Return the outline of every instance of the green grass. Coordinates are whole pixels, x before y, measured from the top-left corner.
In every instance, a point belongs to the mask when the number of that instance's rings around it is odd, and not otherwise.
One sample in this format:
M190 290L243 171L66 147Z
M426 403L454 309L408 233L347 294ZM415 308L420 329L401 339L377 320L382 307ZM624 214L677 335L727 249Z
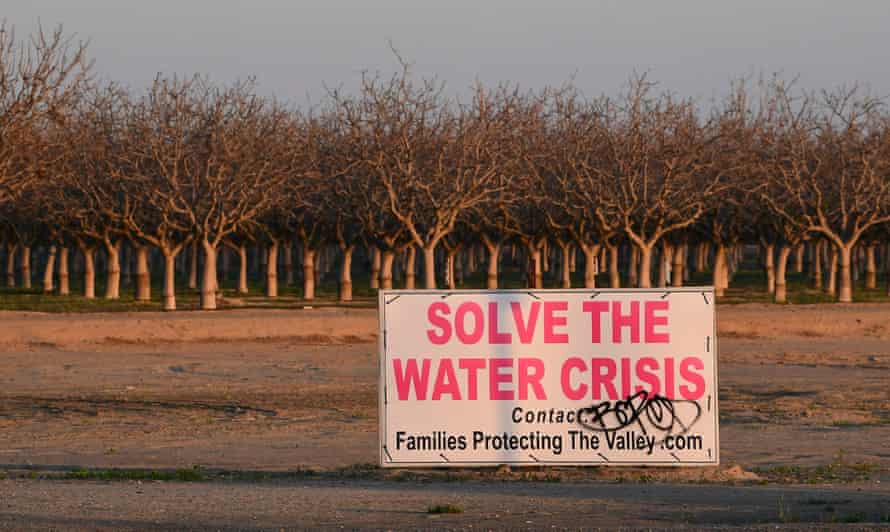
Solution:
M450 504L436 504L428 507L427 512L429 514L458 514L463 513L463 509L458 506Z
M71 480L90 480L123 481L142 480L149 481L171 481L190 482L203 481L208 479L198 466L190 469L179 469L172 471L164 471L133 469L79 469L68 472L63 478Z

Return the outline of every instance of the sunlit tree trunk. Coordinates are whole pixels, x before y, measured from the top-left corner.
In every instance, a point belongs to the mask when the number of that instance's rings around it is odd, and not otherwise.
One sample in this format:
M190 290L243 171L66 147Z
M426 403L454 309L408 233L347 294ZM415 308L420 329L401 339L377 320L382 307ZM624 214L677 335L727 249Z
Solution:
M120 259L120 250L122 239L115 242L106 239L105 245L107 255L106 274L106 284L105 299L119 299L120 295L120 280L121 276Z
M20 259L20 272L23 289L31 289L31 269L30 265L31 247L23 244Z
M149 247L144 245L136 245L136 269L137 273L136 288L136 300L139 302L149 302L151 298L149 259Z
M629 252L628 279L629 286L634 287L639 285L639 265L640 253L638 248L634 245L629 245Z
M179 250L171 250L166 248L162 248L162 252L164 256L164 282L162 292L163 308L166 312L176 310L175 281L176 265L176 257Z
M796 247L794 248L795 258L795 273L803 273L803 261L805 248L805 244L801 243Z
M57 247L53 245L49 248L43 276L43 289L44 293L52 293L54 289L54 273L57 251Z
M668 268L671 264L674 246L665 241L662 245L661 252L659 256L658 275L658 287L663 288L667 286L668 280Z
M437 243L432 243L423 248L424 263L425 289L436 289L435 255L435 251Z
M303 282L304 280L303 295L304 299L311 300L315 298L315 262L316 250L312 249L309 245L304 243L303 250Z
M828 281L826 289L826 294L833 296L837 295L837 285L838 271L839 253L836 245L830 245L830 264Z
M597 259L601 246L597 244L581 244L581 250L584 256L585 266L584 278L585 288L596 288Z
M498 289L499 262L501 251L501 244L488 239L484 237L483 242L487 253L486 286L487 289Z
M277 239L272 239L271 242L267 248L266 275L265 292L266 297L278 297L278 285L277 268L279 247L279 243Z
M343 302L352 301L353 297L353 285L351 275L352 261L354 246L349 245L342 248L342 258L340 276L340 287L339 300Z
M95 299L95 247L87 245L83 243L79 243L78 246L84 258L84 279L83 294L86 299Z
M788 259L792 251L791 246L784 244L780 246L777 260L775 286L774 301L777 303L783 303L787 302L787 294L786 275Z
M653 247L652 245L638 245L640 256L638 270L638 288L651 288L651 263Z
M248 257L247 248L245 244L242 243L238 245L239 267L239 275L237 292L240 294L249 294L248 277Z
M875 252L875 247L872 243L865 246L866 258L866 265L865 288L868 289L877 289L877 270Z
M557 240L557 246L560 251L560 270L561 284L562 288L571 288L571 268L570 264L571 260L571 249L572 247L570 242L564 242Z
M395 252L390 249L382 250L380 277L380 288L385 289L393 289L393 280L392 273L395 256Z
M206 239L201 242L204 256L204 267L201 282L200 304L202 310L215 310L217 307L217 247Z
M840 283L838 295L838 301L842 303L849 303L853 301L853 287L851 265L852 245L848 244L840 247L839 252L839 275Z
M672 286L677 287L682 287L684 279L684 268L686 249L684 245L681 244L674 247L674 251L672 257L672 263L671 276Z
M58 258L58 294L64 296L70 294L69 263L69 250L66 246L59 247Z

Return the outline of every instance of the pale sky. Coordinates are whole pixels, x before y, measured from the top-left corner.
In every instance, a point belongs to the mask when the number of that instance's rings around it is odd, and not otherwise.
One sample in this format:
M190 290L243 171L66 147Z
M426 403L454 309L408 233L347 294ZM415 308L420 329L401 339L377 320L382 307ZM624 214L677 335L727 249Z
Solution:
M615 93L634 71L646 71L664 87L683 95L706 99L725 92L730 79L741 75L779 72L800 76L800 85L809 89L828 88L858 80L880 94L890 94L890 0L650 0L527 1L523 0L374 1L196 0L4 0L1 14L22 36L41 22L45 28L63 23L66 31L90 40L97 73L138 89L146 86L158 72L183 74L201 73L221 82L254 75L262 92L299 103L322 96L324 83L354 92L363 70L390 72L398 65L389 48L389 40L413 65L418 76L438 75L451 93L462 93L477 79L490 84L510 80L530 89L560 84L573 75L577 86L587 94Z

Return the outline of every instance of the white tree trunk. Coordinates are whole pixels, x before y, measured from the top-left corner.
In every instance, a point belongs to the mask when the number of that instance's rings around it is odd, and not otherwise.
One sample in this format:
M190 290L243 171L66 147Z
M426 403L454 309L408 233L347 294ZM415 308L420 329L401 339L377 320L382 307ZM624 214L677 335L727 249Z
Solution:
M562 288L571 288L571 243L566 243L558 242L558 246L560 249L561 254L560 259L560 266L561 282Z
M686 248L685 244L681 244L674 247L672 258L671 280L674 287L682 287L684 279L685 263Z
M848 244L840 247L839 252L840 269L839 273L840 283L838 294L838 301L842 303L851 303L853 300L853 288L851 266L852 244Z
M638 288L651 288L651 261L653 248L653 244L638 246L640 257L638 271Z
M201 243L204 256L204 267L201 282L200 304L202 310L215 310L217 307L217 247L206 240Z
M380 288L385 289L393 289L393 278L392 276L393 264L395 257L395 251L388 249L382 251L380 277Z
M267 249L266 272L266 280L265 293L266 297L278 297L278 287L277 270L279 243L277 239L272 239L270 244Z
M54 245L49 248L43 276L43 289L44 293L52 293L54 289L54 271L56 259L57 249L55 245Z
M80 248L84 258L84 298L89 299L95 299L95 248L91 246L81 246Z
M351 245L342 249L343 259L341 264L340 281L340 291L339 298L341 302L352 301L353 297L353 285L351 275L352 263L352 259L354 247Z
M435 262L435 250L436 244L434 243L423 248L424 264L425 289L436 289Z
M659 256L658 273L658 287L665 288L668 282L668 269L673 253L673 246L665 241L661 247L661 252Z
M164 282L162 294L163 304L164 311L171 311L176 310L175 281L176 265L176 258L177 252L167 249L162 249L164 257Z
M69 250L66 246L59 247L58 258L58 294L65 296L70 295L69 261Z
M303 279L304 283L303 292L303 298L307 300L311 300L315 298L315 258L316 250L312 249L306 244L303 245Z
M777 303L783 303L787 302L787 292L786 275L788 259L792 251L791 247L787 245L781 245L779 250L776 269L774 301Z
M877 289L877 271L875 253L875 247L872 243L865 246L866 258L866 265L865 288L868 289Z
M149 266L149 247L144 245L136 245L136 269L137 273L136 288L136 302L149 302L151 298L150 273Z
M584 278L584 288L596 288L597 259L601 246L596 244L582 244L581 249L584 256L585 267Z
M800 243L794 250L795 256L795 273L803 273L803 261L805 248L804 243Z
M249 294L248 279L248 259L247 248L245 244L241 243L238 247L239 263L239 278L237 292L240 294Z
M106 282L105 299L119 299L120 295L120 281L121 275L120 260L120 252L121 242L120 239L117 243L109 241L105 243L105 248L107 253L106 276Z
M23 245L20 260L20 270L22 282L22 287L26 289L31 289L31 269L30 264L31 246Z

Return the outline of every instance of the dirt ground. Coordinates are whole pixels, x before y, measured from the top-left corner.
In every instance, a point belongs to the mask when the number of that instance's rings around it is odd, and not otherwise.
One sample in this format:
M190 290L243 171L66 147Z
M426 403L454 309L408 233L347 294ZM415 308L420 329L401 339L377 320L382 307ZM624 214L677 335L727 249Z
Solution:
M0 311L0 529L273 529L295 527L385 528L389 527L452 528L699 527L704 525L765 526L770 522L808 529L815 523L860 528L890 526L890 304L802 306L740 305L718 307L722 467L706 469L528 469L473 471L383 471L377 468L376 311L355 309L243 310L212 312L56 315ZM185 476L198 482L141 479L144 470ZM430 505L455 505L463 513L429 514ZM121 480L95 479L114 467Z

